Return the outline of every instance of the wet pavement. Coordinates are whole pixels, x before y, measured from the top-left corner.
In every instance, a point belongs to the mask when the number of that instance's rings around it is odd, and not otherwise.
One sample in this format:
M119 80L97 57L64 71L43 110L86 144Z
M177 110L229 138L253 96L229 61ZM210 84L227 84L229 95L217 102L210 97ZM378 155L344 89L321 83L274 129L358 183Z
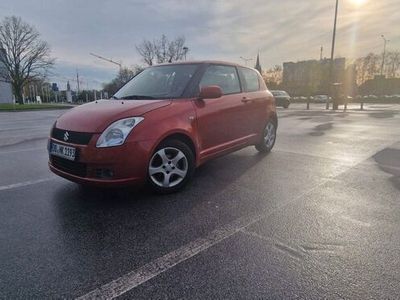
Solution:
M319 299L396 299L400 293L400 113L398 106L371 107L366 111L351 110L334 112L315 107L309 111L303 110L303 105L295 104L286 110L280 109L278 139L273 152L266 156L259 155L253 146L207 163L197 170L192 183L181 193L165 196L157 196L144 189L99 190L81 187L51 174L47 167L46 139L52 124L60 111L0 113L0 298L35 298L118 297L122 299L225 299L296 298Z

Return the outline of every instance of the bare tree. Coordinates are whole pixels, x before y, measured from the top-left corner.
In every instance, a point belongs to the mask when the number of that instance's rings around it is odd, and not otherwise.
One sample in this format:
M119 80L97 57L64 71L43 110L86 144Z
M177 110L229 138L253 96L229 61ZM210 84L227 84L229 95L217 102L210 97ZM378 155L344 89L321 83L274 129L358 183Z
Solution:
M188 48L185 48L185 36L178 37L171 41L163 34L160 39L151 41L145 39L142 43L135 46L138 52L142 58L145 63L150 66L155 63L164 63L182 60L187 52Z
M278 88L282 81L283 74L283 70L281 66L279 65L275 65L275 66L267 70L263 73L263 76L264 80L269 88L274 89Z
M181 36L172 41L169 42L168 49L168 53L167 51L168 56L166 57L165 58L164 62L168 61L169 62L182 60L184 58L185 54L184 46L185 42L185 37Z
M168 54L169 41L168 41L167 37L163 34L161 38L157 41L154 41L153 44L154 49L157 60L157 63L164 63Z
M150 66L153 65L153 61L156 55L155 53L154 44L153 42L147 40L143 40L143 41L140 45L136 45L136 49L142 58L145 63Z
M379 72L379 68L381 61L381 57L378 55L374 53L370 53L364 57L359 58L355 60L356 71L357 75L357 84L360 85L364 83L366 81L374 78L375 75Z
M23 100L22 91L25 84L31 80L44 76L49 68L54 64L54 60L50 56L50 48L46 41L41 40L39 32L32 26L24 22L18 17L13 16L11 17L5 17L0 24L0 48L3 53L0 56L0 61L5 67L5 71L0 74L3 79L10 81L16 98L19 103L23 105Z
M373 79L375 75L379 72L379 67L381 63L381 57L378 55L373 53L369 53L364 59L364 62L366 70L367 79Z
M386 74L387 76L392 78L396 77L398 73L400 70L400 51L391 51L393 52L388 52L387 56L386 67Z
M356 80L358 86L359 85L363 84L366 80L366 70L364 62L364 57L360 57L355 60L354 63L356 71L357 76Z

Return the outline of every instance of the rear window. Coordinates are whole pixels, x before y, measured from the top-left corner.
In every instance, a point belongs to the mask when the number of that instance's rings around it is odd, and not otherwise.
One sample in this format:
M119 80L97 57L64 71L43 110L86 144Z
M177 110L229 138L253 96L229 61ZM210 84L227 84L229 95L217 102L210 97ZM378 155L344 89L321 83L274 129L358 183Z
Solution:
M259 85L259 81L258 74L253 70L245 68L240 68L240 71L242 75L244 82L244 88L245 92L250 92L259 91L260 87Z

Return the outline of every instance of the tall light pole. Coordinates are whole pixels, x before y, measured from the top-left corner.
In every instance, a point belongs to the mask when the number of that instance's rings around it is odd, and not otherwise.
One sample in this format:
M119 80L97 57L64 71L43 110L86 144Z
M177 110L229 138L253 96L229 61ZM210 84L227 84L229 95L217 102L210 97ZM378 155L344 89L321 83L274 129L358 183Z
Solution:
M106 58L94 53L89 53L90 55L98 58L105 61L109 62L118 66L119 66L120 71L122 68L122 64L118 62L114 61L111 59Z
M252 58L247 58L240 56L241 59L245 62L245 66L247 66L247 62L253 60Z
M330 61L329 80L329 87L330 95L333 96L333 82L334 76L333 76L334 56L335 46L336 36L337 18L338 12L338 8L339 0L336 0L335 13L334 21L333 34L332 40L331 55ZM329 109L329 99L326 104L326 109ZM334 104L333 105L334 110L336 106L335 104Z
M384 44L383 55L381 67L381 76L383 76L384 66L385 62L386 50L386 46L387 42L388 42L390 41L386 39L384 35L381 35L382 39L384 40Z
M189 50L189 48L185 46L185 47L182 48L184 53L184 58L186 62L187 57L187 53Z

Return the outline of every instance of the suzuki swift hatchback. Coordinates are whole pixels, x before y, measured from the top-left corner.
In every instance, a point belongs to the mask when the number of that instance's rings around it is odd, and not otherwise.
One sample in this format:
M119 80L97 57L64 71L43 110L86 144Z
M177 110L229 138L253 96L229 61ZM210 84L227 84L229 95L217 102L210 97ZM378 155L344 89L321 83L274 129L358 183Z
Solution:
M52 129L48 145L50 170L59 175L74 182L109 187L148 183L157 192L165 193L177 191L185 185L192 176L196 167L213 158L254 144L259 152L269 152L274 146L278 124L274 99L267 89L261 76L256 70L230 63L208 61L206 62L188 62L154 66L147 68L136 76L124 86L109 100L100 100L73 108L58 118Z

